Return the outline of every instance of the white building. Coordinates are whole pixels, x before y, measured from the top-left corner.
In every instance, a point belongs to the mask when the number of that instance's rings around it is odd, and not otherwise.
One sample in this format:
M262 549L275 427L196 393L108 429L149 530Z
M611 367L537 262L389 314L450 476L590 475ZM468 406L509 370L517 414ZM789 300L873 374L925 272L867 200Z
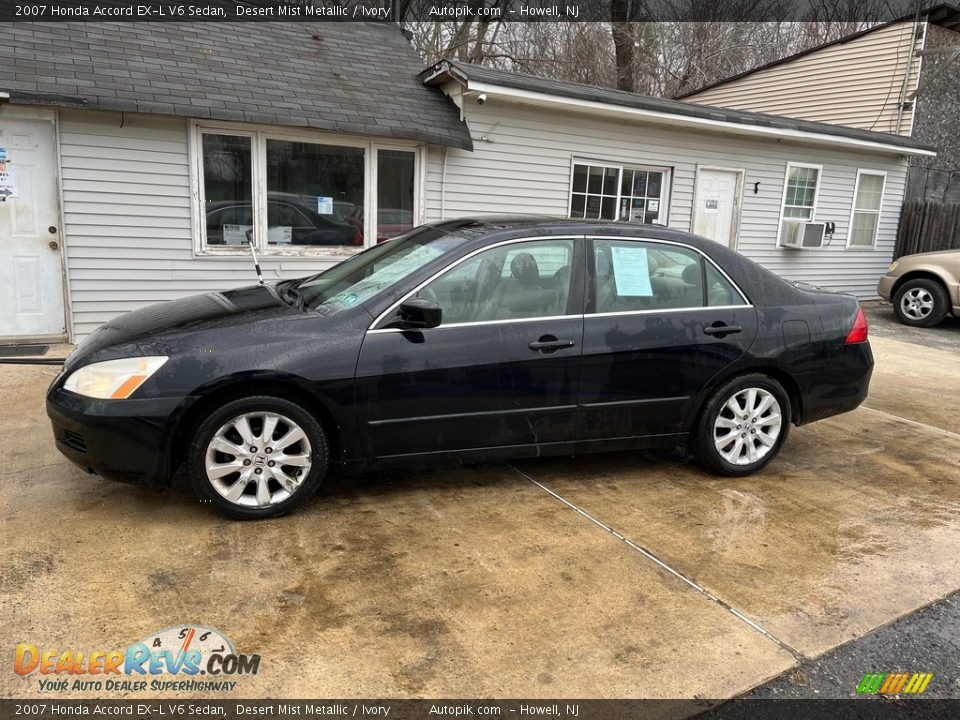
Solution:
M119 313L164 300L254 281L246 236L251 230L267 278L306 276L415 223L468 214L515 212L653 222L704 234L739 250L783 276L869 297L891 257L909 156L933 153L910 138L641 96L446 62L420 73L416 55L395 26L384 24L187 23L111 24L56 23L0 28L14 61L0 70L0 164L0 342L74 340Z

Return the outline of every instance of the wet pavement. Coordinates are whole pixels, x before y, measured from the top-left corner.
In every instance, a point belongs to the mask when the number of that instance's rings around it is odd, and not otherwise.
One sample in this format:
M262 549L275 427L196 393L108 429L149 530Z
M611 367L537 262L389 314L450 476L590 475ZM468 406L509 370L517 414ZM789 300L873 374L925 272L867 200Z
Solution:
M781 699L846 698L855 697L865 673L928 673L932 675L922 694L923 699L960 698L960 677L956 671L960 650L960 595L955 594L833 650L814 660L792 669L780 677L748 693L745 699Z
M960 354L877 329L873 343L877 366L868 402L853 413L792 430L782 456L758 477L725 480L704 473L681 453L618 454L335 480L306 509L290 517L256 523L225 521L180 486L161 494L91 478L66 462L53 447L41 401L56 368L0 365L3 445L0 449L0 540L6 550L0 562L0 644L10 649L19 642L88 652L121 648L163 628L197 623L220 629L241 652L261 654L260 674L239 679L231 697L734 697L781 675L810 667L808 662L960 590ZM0 672L0 697L37 697L37 675L23 678ZM948 684L959 675L954 667L925 667ZM901 647L892 639L871 662Z

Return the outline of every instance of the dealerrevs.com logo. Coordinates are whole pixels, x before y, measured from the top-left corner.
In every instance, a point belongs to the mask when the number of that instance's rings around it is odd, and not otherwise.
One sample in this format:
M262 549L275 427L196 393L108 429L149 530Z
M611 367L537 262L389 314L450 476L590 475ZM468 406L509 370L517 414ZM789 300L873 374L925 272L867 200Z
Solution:
M50 648L28 643L17 643L14 656L14 672L18 675L37 679L39 691L53 692L85 691L100 692L171 691L232 691L237 685L236 676L257 675L260 667L260 654L238 654L229 638L215 629L199 625L185 625L166 628L120 650L109 651Z

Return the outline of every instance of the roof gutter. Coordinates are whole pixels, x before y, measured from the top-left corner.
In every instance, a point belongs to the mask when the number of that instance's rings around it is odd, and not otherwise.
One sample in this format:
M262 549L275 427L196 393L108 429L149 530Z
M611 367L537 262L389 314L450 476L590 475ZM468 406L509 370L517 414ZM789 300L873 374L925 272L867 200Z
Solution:
M936 156L936 151L860 139L786 128L766 127L706 118L701 118L575 98L514 88L502 85L469 81L450 73L453 77L466 85L466 89L493 97L563 109L591 112L595 114L620 117L626 119L638 119L660 124L750 136L759 136L865 150L902 155ZM440 71L424 78L424 82L428 83L444 73Z

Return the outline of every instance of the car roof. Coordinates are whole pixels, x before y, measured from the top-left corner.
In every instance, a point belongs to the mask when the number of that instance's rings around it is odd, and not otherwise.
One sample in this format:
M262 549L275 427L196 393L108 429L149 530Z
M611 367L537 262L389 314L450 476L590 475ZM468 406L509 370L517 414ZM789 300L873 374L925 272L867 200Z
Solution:
M608 235L666 240L686 244L713 255L712 250L724 247L713 241L691 233L658 225L626 222L575 219L545 215L477 215L430 223L430 226L466 238L492 240L490 236L495 234L499 240L533 234L537 235L552 236L572 233L578 235Z

